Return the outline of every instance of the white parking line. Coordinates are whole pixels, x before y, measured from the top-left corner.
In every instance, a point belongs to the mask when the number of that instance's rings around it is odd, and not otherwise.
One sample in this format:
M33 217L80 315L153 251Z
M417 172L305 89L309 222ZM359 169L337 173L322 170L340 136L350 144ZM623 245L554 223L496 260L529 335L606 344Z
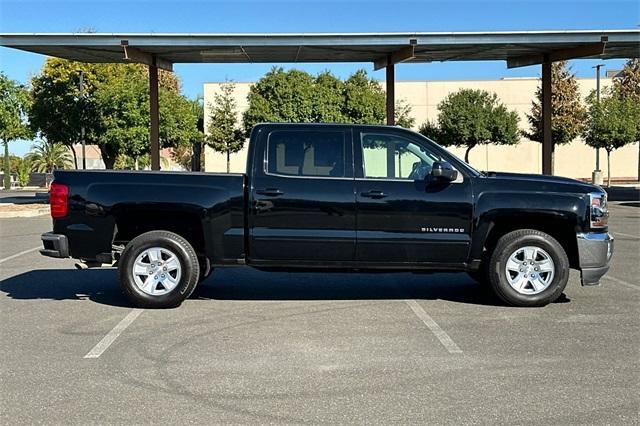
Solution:
M13 255L2 259L0 259L0 263L4 263L5 262L13 259L23 255L38 250L42 248L42 246L39 246L26 250L23 251Z
M406 300L407 305L410 307L415 314L432 332L450 353L462 353L462 351L446 332L439 326L415 300Z
M113 329L84 356L84 358L98 358L116 339L144 310L142 309L133 309L127 316L116 325Z
M609 275L604 275L603 278L617 283L622 285L636 290L640 290L640 285L636 285L617 278L613 277Z
M640 239L640 236L628 234L620 232L613 232L614 237L618 235L634 239Z

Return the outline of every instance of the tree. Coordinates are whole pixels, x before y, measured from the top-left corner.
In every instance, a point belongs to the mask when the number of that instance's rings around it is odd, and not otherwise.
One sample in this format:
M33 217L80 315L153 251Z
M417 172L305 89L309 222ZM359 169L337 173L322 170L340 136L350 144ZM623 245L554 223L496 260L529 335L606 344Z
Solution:
M57 143L53 143L45 141L37 142L32 148L32 150L26 157L30 163L33 171L43 173L51 173L57 169L67 169L71 164L71 157L68 148L61 144Z
M281 68L274 67L250 88L248 97L249 107L243 114L243 119L245 134L248 136L255 125L261 122L291 122L296 123L313 122L317 116L314 112L314 101L313 97L314 81L311 75L303 71L294 70L285 71Z
M614 93L624 99L630 99L637 104L640 104L640 59L629 59L617 77L613 79ZM640 120L638 120L638 151L638 179L640 182Z
M220 86L220 93L215 94L214 99L214 103L211 107L210 121L208 128L208 134L205 141L214 151L226 154L227 164L227 173L230 173L230 155L241 150L245 142L245 137L242 131L237 125L237 115L236 104L233 95L236 86L230 82L226 82Z
M382 124L385 120L385 94L380 84L369 78L365 70L358 70L345 81L345 103L344 110L345 122L360 124Z
M611 170L610 155L612 151L638 140L640 136L638 132L638 123L640 119L640 105L629 97L617 96L614 90L598 101L593 94L588 98L589 109L584 134L585 142L592 147L605 149L607 153L607 162L608 168L607 187L611 182Z
M305 72L297 70L285 71L281 68L273 68L251 87L248 97L249 107L243 116L244 128L247 136L255 124L262 122L323 122L338 123L383 124L385 120L385 93L380 84L369 77L364 69L357 71L344 81L334 76L328 71L318 74L315 78ZM396 122L401 126L412 127L416 120L410 116L411 108L405 101L399 101L396 106Z
M20 159L20 160L16 168L16 174L18 182L21 187L24 187L28 185L30 176L31 168L32 166L28 158Z
M411 106L403 99L401 99L396 102L394 111L396 112L394 116L396 125L406 128L412 128L415 124L415 118L411 114Z
M628 97L638 99L640 99L640 59L636 58L628 60L621 71L613 80L613 85L617 93L624 97Z
M84 125L86 132L85 143L97 145L107 168L113 168L118 156L124 154L135 159L149 152L149 92L147 67L139 64L89 64L54 58L48 58L41 73L32 79L32 96L34 103L30 117L33 128L49 141L71 147L80 141L80 126ZM188 102L179 92L180 83L175 75L161 70L159 74L160 98L160 140L162 148L187 143L194 132L197 120L193 115ZM78 91L78 78L80 69L84 72L84 97L80 97Z
M76 62L55 58L47 58L40 74L31 79L31 97L33 102L29 116L31 128L35 131L40 132L41 136L51 143L60 143L72 149L73 145L80 142L80 128L84 123L86 131L85 141L90 144L96 144L94 137L98 134L97 110L93 98L96 83L102 76L101 70L105 65ZM84 96L80 98L79 87L79 79L80 71L84 73ZM72 150L75 168L78 168L76 152Z
M27 115L30 104L29 101L28 92L25 87L8 78L4 73L0 72L0 141L4 146L3 164L4 176L4 185L5 189L10 189L11 167L11 163L9 151L9 142L18 139L25 139L33 136L27 125Z
M125 155L133 159L134 163L149 150L149 120L148 116L149 106L147 85L144 80L144 70L134 65L111 65L112 72L104 71L95 85L93 100L96 109L97 125L95 142L100 148L101 154L107 169L114 169L116 161L120 155Z
M552 140L555 145L561 145L569 143L582 133L586 114L585 108L581 101L579 89L575 76L567 67L567 60L552 63L551 81L552 93L551 100L552 110L551 114ZM535 98L532 102L532 113L526 114L530 127L528 132L524 131L523 135L533 141L543 142L542 113L542 88L540 83L535 93Z
M468 89L463 89L457 92L450 94L438 105L439 113L437 123L428 122L422 125L419 131L424 135L436 140L444 146L461 146L466 147L465 156L465 162L469 162L469 153L476 145L487 144L514 145L518 143L518 117L516 111L508 111L504 104L500 103L496 95L485 91Z
M345 89L345 83L328 71L318 74L314 81L312 92L312 106L313 112L312 117L312 121L316 122L335 123L342 123L346 121L343 112L344 97L343 93Z

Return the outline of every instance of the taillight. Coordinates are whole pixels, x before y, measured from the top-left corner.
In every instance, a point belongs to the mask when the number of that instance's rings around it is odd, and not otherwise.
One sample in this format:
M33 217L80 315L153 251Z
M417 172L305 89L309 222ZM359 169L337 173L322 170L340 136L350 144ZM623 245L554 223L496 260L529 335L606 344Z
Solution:
M591 228L603 228L607 227L608 223L609 213L607 203L607 193L590 193L590 224Z
M67 185L56 183L55 182L51 184L49 193L50 201L51 214L52 218L62 218L66 216L68 212L68 189Z

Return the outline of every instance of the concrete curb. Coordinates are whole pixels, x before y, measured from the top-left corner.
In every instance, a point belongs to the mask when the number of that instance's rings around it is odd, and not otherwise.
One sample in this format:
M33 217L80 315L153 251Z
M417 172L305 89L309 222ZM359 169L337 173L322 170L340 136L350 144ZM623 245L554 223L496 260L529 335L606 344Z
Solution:
M50 209L48 206L44 206L44 207L36 209L25 210L19 211L0 211L0 218L25 218L41 216L50 214Z

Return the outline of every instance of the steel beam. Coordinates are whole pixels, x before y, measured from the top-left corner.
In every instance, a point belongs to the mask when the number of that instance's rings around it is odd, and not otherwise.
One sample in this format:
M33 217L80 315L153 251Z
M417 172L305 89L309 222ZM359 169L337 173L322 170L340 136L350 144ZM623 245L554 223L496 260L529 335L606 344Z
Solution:
M542 173L546 175L553 175L553 166L554 146L552 138L552 62L546 58L542 65L542 124L543 132L542 155Z
M150 109L150 145L151 167L152 170L160 170L160 156L159 133L159 93L158 68L155 62L155 57L153 57L152 62L149 67Z
M374 62L374 69L376 71L385 67L390 63L393 64L399 63L407 60L415 58L415 47L412 43L412 45L404 47L384 57L376 59Z
M545 61L545 57L548 57L551 62L602 55L605 51L606 44L608 40L608 36L601 36L601 43L587 44L565 49L554 50L544 54L538 54L521 56L507 59L507 67L512 68L541 64Z
M150 66L154 63L159 68L168 71L173 72L173 64L169 61L160 57L154 55L143 51L139 49L128 45L128 40L122 40L121 45L123 46L124 54L124 60L127 61L145 64L145 65Z
M391 59L391 55L389 55L388 60L386 67L386 117L387 125L395 125L395 66Z

